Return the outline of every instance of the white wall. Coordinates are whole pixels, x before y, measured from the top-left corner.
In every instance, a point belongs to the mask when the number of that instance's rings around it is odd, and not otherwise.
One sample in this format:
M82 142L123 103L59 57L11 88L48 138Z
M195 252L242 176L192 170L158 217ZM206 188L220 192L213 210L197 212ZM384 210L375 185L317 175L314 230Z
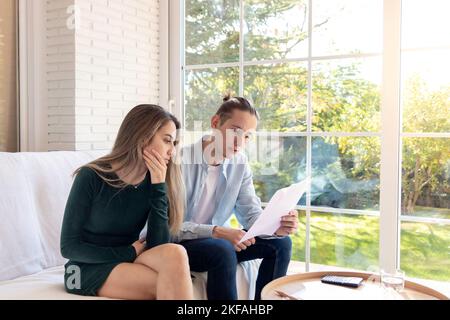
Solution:
M159 103L159 66L160 62L159 33L159 0L46 0L46 9L48 108L48 150L83 150L106 149L111 147L121 122L128 111L138 103Z
M46 48L47 56L46 74L47 90L48 142L48 150L75 150L76 139L75 108L75 31L68 28L66 22L68 18L67 8L74 4L74 0L51 0L46 2L45 10L46 14L45 32L47 40L47 44Z

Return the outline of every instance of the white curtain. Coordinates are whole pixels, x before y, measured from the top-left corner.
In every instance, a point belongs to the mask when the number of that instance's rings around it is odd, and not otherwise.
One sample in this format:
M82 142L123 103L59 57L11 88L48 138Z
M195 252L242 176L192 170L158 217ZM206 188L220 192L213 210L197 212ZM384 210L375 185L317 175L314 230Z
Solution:
M18 151L18 109L17 86L17 65L18 61L17 46L17 4L18 0L1 0L0 3L0 152L14 152Z

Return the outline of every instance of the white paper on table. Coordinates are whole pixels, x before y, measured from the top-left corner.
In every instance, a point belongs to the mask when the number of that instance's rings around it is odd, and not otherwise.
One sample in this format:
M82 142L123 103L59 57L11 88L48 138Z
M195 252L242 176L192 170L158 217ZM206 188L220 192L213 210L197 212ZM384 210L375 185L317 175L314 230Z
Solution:
M311 180L310 176L302 181L285 188L280 189L274 194L266 207L261 214L241 240L239 243L259 235L272 235L280 226L280 221L281 217L287 215L289 211L295 208L299 200L309 187Z

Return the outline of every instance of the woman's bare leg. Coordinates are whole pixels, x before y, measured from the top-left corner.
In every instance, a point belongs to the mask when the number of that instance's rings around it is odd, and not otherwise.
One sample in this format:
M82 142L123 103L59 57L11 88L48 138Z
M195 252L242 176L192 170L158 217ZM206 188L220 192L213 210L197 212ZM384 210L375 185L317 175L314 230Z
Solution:
M193 291L186 251L182 246L171 244L165 244L146 251L139 256L134 263L122 263L115 267L102 287L98 292L98 296L121 299L145 300L156 299L163 299L184 300L193 298Z
M156 287L158 275L155 271L141 264L129 263L123 263L118 265L114 268L102 287L97 293L98 296L119 299L144 300L152 300L156 298Z
M193 290L187 254L185 249L181 245L173 244L164 244L148 250L143 253L135 260L135 264L140 264L149 268L157 272L158 275L157 280L156 291L157 299L163 299L184 300L193 299Z

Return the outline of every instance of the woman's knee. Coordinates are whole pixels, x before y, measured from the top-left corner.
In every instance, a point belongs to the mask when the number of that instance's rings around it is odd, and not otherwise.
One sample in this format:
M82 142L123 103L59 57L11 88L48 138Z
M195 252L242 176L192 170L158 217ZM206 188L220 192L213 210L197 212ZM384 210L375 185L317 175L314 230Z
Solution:
M184 268L188 268L189 270L188 256L186 250L183 246L176 244L165 244L161 246L162 251L161 258L172 266L175 267Z

